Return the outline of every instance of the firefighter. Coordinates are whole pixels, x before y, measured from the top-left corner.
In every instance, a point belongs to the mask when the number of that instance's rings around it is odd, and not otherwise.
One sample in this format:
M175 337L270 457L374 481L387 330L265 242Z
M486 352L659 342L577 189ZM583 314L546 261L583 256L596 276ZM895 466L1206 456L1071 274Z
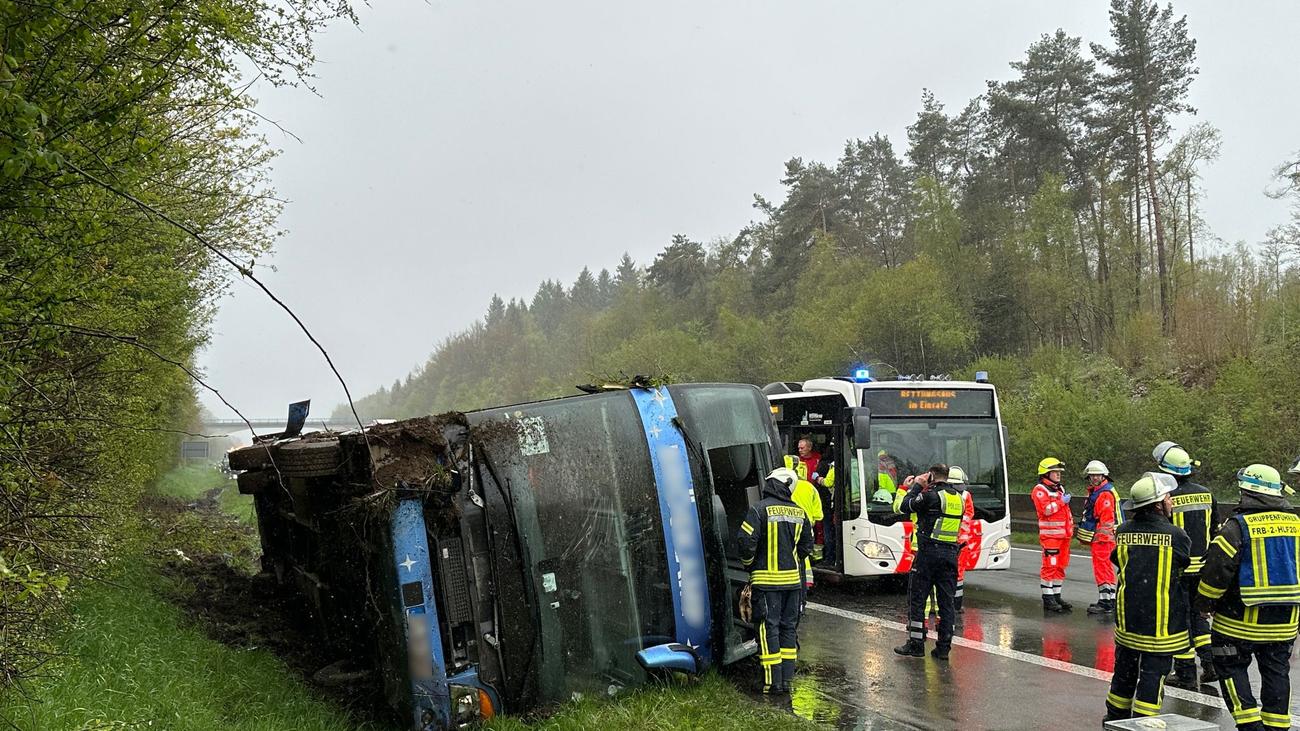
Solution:
M1036 509L1039 526L1039 535L1043 553L1040 575L1040 584L1044 610L1058 613L1069 612L1073 606L1062 599L1061 592L1070 555L1069 548L1073 526L1073 518L1069 508L1070 495L1063 486L1061 481L1065 465L1056 458L1050 457L1042 459L1038 466L1039 481L1030 493Z
M737 535L740 556L750 575L754 623L757 627L761 664L764 676L763 692L769 694L787 694L794 678L798 644L796 632L803 600L805 561L812 551L812 525L803 509L793 502L791 494L798 478L792 469L778 468L770 473L765 480L761 500L749 509Z
M1084 507L1082 522L1075 531L1076 538L1090 549L1094 577L1098 586L1099 600L1087 608L1088 614L1111 614L1115 611L1116 577L1111 557L1115 544L1115 531L1122 519L1117 492L1110 479L1106 465L1100 461L1092 460L1085 469L1089 492Z
M932 589L936 592L939 611L937 643L931 654L942 661L948 658L953 637L955 617L953 604L956 585L959 534L964 510L962 495L948 484L949 467L935 463L926 474L904 481L909 490L901 502L901 509L915 514L913 535L918 537L918 546L909 582L908 641L893 649L897 654L920 657L924 655L926 601Z
M1171 669L1173 655L1183 649L1188 641L1187 597L1180 586L1182 572L1190 562L1190 540L1185 532L1171 522L1173 508L1170 496L1177 486L1174 479L1161 473L1147 472L1132 486L1129 500L1124 506L1126 520L1117 530L1113 561L1118 567L1114 672L1106 703L1108 721L1138 716L1154 716L1160 713L1164 681Z
M1237 472L1237 485L1241 493L1240 505L1217 532L1206 555L1193 605L1205 620L1212 614L1211 652L1222 695L1239 729L1290 729L1289 661L1297 634L1297 616L1300 611L1300 581L1297 577L1297 557L1300 552L1300 518L1291 513L1279 472L1268 465L1253 464ZM1261 683L1258 703L1252 690L1247 672L1253 658L1258 663Z
M1192 542L1191 563L1184 574L1184 587L1189 596L1190 646L1175 657L1175 675L1180 684L1197 685L1196 659L1199 654L1201 664L1200 683L1212 683L1216 678L1210 651L1210 629L1207 622L1190 609L1191 600L1196 594L1196 587L1206 552L1216 529L1217 504L1209 489L1192 481L1191 476L1198 463L1191 459L1187 451L1172 441L1165 441L1156 446L1152 455L1161 471L1174 476L1179 485L1171 497L1174 505L1173 523L1188 533Z

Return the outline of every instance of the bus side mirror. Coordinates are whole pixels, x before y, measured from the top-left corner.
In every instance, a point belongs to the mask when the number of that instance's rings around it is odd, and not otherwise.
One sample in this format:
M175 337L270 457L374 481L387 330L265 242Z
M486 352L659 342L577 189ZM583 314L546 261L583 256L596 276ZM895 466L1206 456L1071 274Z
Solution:
M693 675L699 673L702 669L699 656L695 649L688 646L676 643L671 643L644 648L636 653L636 659L643 669L648 672L656 670L674 670Z
M870 436L871 414L870 409L865 407L847 407L844 414L844 421L851 424L853 429L853 447L858 450L865 450L870 448Z

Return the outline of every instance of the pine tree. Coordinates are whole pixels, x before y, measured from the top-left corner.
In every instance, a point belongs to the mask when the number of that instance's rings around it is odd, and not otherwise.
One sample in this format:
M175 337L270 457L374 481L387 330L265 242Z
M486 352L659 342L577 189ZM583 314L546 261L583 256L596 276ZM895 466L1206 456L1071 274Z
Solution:
M641 271L629 254L626 251L622 256L615 272L615 283L620 291L624 291L635 290L641 286Z
M1112 105L1130 111L1141 139L1149 210L1154 219L1153 227L1161 304L1162 331L1168 335L1171 328L1169 266L1160 198L1156 181L1155 145L1168 136L1170 117L1184 111L1195 112L1185 101L1190 83L1198 72L1195 62L1195 40L1189 37L1185 15L1174 21L1172 4L1161 7L1152 0L1112 0L1110 14L1112 39L1116 45L1114 51L1093 43L1094 52L1110 69L1104 80L1104 88Z

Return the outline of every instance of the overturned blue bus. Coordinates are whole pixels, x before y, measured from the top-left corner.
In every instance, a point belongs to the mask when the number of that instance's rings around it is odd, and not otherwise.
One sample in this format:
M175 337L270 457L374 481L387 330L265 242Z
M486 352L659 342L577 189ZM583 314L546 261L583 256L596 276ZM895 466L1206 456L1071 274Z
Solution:
M457 729L503 711L514 712L641 684L658 668L693 671L733 662L755 652L751 629L738 615L739 594L746 581L733 536L778 453L778 437L765 397L751 385L685 384L621 390L383 424L352 432L265 440L229 453L243 492L254 494L265 569L301 597L329 650L341 657L358 659L381 678L387 702L415 729Z

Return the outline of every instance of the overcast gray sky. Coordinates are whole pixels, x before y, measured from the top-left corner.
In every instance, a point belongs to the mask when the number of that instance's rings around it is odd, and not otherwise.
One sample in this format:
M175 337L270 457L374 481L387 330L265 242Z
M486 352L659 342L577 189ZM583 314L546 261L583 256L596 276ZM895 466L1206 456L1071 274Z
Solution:
M438 341L481 317L492 294L529 299L545 277L571 283L583 266L613 269L624 250L644 265L678 232L701 241L734 234L753 217L752 193L779 200L782 163L792 156L834 162L846 139L886 132L901 155L924 86L955 112L985 89L986 79L1007 79L1030 42L1057 29L1109 44L1107 2L546 2L373 0L357 27L338 24L320 39L317 91L262 89L260 111L300 136L302 143L268 129L269 141L284 150L271 177L289 202L280 224L287 232L260 277L305 320L330 353L357 397L402 377L426 359ZM1299 2L1221 3L1175 2L1198 42L1199 75L1190 100L1223 134L1222 159L1205 171L1207 221L1224 240L1257 242L1288 214L1284 205L1263 196L1273 168L1300 147ZM212 383L248 416L280 416L289 401L312 397L317 415L326 415L344 396L324 362L283 313L249 285L237 283L221 308L203 364ZM216 414L230 414L206 393L202 402Z

